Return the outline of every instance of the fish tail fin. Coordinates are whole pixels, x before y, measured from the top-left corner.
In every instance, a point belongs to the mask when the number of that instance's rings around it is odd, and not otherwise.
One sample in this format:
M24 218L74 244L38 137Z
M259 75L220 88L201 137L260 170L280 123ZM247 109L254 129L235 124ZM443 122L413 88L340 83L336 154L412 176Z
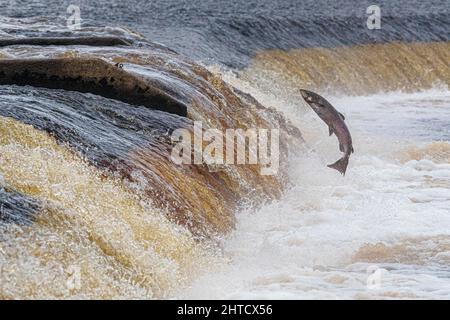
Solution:
M346 170L348 165L348 157L345 156L343 157L334 163L327 166L330 168L332 168L339 171L341 174L345 175Z

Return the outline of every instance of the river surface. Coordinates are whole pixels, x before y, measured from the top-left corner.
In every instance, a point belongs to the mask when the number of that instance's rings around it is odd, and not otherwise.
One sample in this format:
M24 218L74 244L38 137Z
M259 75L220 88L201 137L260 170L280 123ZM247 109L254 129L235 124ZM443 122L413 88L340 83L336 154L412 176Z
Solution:
M61 298L312 299L450 299L450 1L377 1L381 9L381 30L369 30L366 25L368 1L233 1L0 0L0 37L107 35L127 37L139 43L130 48L54 47L15 46L0 48L0 59L93 56L124 64L124 70L150 78L179 100L195 106L193 116L187 118L86 93L11 85L0 85L0 298ZM250 169L235 169L222 175L205 168L178 168L165 159L167 132L189 126L196 117L216 126L281 126L274 113L302 132L301 148L294 148L282 162L284 178L257 178ZM300 97L298 88L308 88L323 95L345 116L355 144L345 178L326 166L341 157L336 139ZM66 25L68 5L80 7L81 30L69 30ZM249 107L244 94L252 95L268 111L258 112ZM264 202L255 196L258 192L265 195ZM276 183L288 180L282 188Z

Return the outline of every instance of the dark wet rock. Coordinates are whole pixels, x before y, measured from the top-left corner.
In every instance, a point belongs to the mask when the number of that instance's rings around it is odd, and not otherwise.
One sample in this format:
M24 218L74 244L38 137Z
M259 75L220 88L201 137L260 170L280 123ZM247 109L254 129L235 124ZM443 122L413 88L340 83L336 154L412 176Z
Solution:
M5 189L0 187L0 223L14 223L22 225L26 225L31 224L35 216L40 210L41 206L38 200L34 199L31 197L11 190Z
M164 111L182 116L187 116L187 106L174 98L164 91L142 78L99 58L78 58L27 59L12 59L0 60L0 84L7 85L13 84L22 86L27 85L55 89L62 89L81 92L87 92L135 105L142 105L150 108Z
M0 39L0 47L19 45L51 46L52 45L68 46L73 45L98 46L129 46L133 43L130 40L118 37L109 36L101 37L95 36L97 37L91 36L93 37L37 37L15 38L4 38Z

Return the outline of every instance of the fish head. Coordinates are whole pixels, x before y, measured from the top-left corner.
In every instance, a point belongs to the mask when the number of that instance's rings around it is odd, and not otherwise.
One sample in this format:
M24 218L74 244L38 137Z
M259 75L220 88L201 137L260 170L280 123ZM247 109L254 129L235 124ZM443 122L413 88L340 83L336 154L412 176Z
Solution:
M305 101L309 103L320 103L323 98L317 94L311 91L300 89L301 94Z
M324 104L324 99L319 95L311 91L300 89L301 94L305 101L310 105L312 109L318 113L325 111L321 109L327 108L325 102Z

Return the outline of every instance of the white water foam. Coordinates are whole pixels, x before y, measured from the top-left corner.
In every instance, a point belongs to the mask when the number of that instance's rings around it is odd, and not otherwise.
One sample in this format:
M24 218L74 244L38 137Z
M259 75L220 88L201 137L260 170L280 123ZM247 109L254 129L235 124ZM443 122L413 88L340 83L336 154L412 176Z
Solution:
M231 259L229 263L199 279L188 288L179 293L177 297L200 299L270 299L329 298L333 299L396 298L450 298L450 164L450 132L450 91L446 89L435 89L413 94L399 93L382 94L364 97L331 97L329 101L345 114L354 139L355 150L345 177L325 166L340 157L335 137L328 137L326 126L300 102L296 105L285 101L278 101L268 94L264 95L228 74L228 81L253 94L266 105L273 106L284 112L301 129L308 144L315 151L294 157L291 162L291 177L294 185L281 200L254 211L239 213L237 229L223 242L225 255ZM417 156L411 156L411 148L424 150ZM432 143L436 140L443 140L436 148Z

